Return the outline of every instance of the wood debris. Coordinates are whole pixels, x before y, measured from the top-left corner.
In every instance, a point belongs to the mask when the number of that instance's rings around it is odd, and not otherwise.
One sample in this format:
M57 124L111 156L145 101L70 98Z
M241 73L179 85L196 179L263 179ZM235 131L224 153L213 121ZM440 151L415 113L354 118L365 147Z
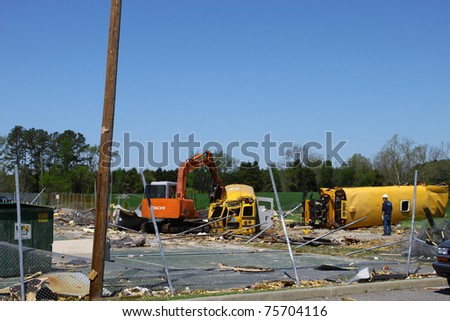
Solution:
M219 268L219 269L226 270L231 270L237 272L247 272L252 273L271 272L275 270L271 268L263 268L251 266L241 266L243 267L235 266L230 266L220 263L218 264Z
M268 290L277 289L296 286L294 281L287 281L283 280L281 281L273 281L269 282L257 283L251 286L250 289L255 290Z

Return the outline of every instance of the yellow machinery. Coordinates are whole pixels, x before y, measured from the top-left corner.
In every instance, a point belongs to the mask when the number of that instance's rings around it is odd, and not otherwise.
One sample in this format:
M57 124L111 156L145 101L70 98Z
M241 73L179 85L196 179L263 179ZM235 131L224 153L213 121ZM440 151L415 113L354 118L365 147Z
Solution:
M208 215L208 219L211 223L211 233L223 233L229 231L235 234L245 234L252 235L259 231L260 226L272 221L273 209L273 202L271 210L259 213L258 208L258 200L254 192L253 187L241 184L233 184L225 186L223 190L221 199L215 201L210 204Z
M381 216L382 194L388 194L389 200L393 205L393 211L391 221L393 225L403 220L411 218L413 201L414 186L379 186L377 187L329 188L320 188L320 200L305 200L303 215L305 224L310 224L317 227L336 227L345 225L367 216L367 218L351 226L351 228L378 226L383 224ZM415 217L419 219L429 216L434 217L444 217L448 200L448 186L444 184L438 185L431 185L421 184L417 186L416 208Z

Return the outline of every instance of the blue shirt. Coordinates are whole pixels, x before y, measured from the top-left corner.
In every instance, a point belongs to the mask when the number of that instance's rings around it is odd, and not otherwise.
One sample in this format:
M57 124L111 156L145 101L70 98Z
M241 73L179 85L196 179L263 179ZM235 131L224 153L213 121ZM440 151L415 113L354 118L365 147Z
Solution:
M387 215L391 215L392 213L392 203L389 201L387 200L383 202L382 209L383 213Z

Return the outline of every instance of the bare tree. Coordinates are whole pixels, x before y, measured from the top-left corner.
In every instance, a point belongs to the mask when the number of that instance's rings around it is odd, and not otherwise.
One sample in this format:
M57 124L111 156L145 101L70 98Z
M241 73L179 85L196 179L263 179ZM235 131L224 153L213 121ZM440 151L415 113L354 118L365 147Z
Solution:
M0 170L4 170L4 151L7 139L7 137L5 136L0 136Z
M387 142L379 153L375 156L374 163L375 168L384 176L385 183L402 185L408 183L412 176L412 172L414 167L419 164L423 164L426 160L427 150L427 145L417 145L412 139L406 138L401 138L396 134Z
M312 168L319 168L324 162L322 157L319 153L315 152L307 145L302 146L295 144L292 148L286 149L284 157L284 163L280 165L282 168L285 167L287 168L296 166L301 165Z
M438 147L434 146L430 146L428 149L428 157L427 157L429 161L435 161L440 160L446 158L444 153L443 152L443 148Z
M442 143L442 147L444 156L448 159L450 159L450 142L445 142L447 143Z

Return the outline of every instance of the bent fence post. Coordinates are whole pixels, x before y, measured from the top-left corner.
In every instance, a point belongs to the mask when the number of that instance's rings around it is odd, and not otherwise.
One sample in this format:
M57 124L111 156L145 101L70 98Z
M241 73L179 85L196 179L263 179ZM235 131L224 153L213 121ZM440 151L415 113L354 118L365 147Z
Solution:
M290 243L290 241L286 226L284 222L284 218L282 209L278 194L277 192L276 185L272 171L271 166L268 166L269 171L270 175L277 204L283 229L286 239L289 253L290 257L293 267L297 286L300 286L300 283L295 263Z
M26 300L25 294L24 275L24 265L23 252L22 233L21 214L20 197L19 178L18 169L18 165L15 165L15 174L16 196L17 218L17 232L19 251L20 276L21 292L21 300L24 301Z
M150 192L148 188L144 174L144 173L141 169L141 176L144 187L145 197L146 197L149 208L151 215L152 221L154 228L157 241L159 246L160 252L161 257L163 262L165 272L169 288L170 288L171 296L174 296L174 290L172 285L170 276L165 256L165 252L163 247L162 244L160 236L159 231L155 217L152 205L151 206Z
M417 183L418 171L417 170L415 171L414 182L413 202L412 213L411 223L410 234L409 243L408 254L406 272L406 276L409 277L410 273L410 262L412 249L412 245L414 232L415 214L416 206Z

